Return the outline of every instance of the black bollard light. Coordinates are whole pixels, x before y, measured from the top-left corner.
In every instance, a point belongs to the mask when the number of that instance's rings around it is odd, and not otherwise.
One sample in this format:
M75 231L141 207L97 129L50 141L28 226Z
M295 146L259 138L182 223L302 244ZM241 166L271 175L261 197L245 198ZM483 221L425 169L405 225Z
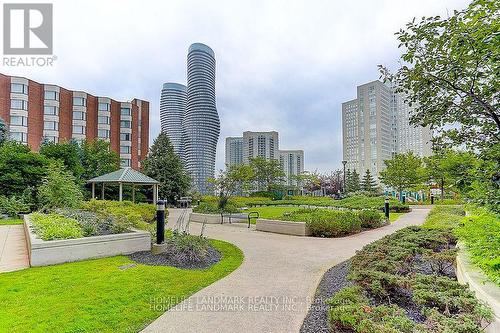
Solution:
M157 231L156 244L161 244L164 242L165 226L165 205L164 201L160 200L157 203L157 212L156 216L157 222Z
M406 200L406 194L403 194L402 199L402 203L405 204Z
M386 217L388 221L389 219L389 199L387 196L385 199L384 207L385 217Z
M435 204L434 203L434 196L432 192L431 194L431 205Z

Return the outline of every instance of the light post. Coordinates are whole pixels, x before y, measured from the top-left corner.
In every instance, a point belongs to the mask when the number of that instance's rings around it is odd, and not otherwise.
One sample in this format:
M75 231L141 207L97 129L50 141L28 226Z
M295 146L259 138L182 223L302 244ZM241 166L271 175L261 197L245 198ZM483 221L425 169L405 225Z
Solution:
M343 178L342 193L345 193L346 179L346 167L347 161L345 160L342 161L343 167Z
M389 219L389 199L387 196L385 199L384 207L385 217L386 217L388 221Z
M164 242L165 226L165 205L164 201L160 200L157 203L157 231L156 244L161 244Z

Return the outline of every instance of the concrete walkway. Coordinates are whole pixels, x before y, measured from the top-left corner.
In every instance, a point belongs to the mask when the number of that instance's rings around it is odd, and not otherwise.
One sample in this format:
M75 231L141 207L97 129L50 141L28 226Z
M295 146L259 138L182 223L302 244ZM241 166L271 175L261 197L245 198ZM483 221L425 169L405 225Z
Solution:
M27 247L23 225L0 225L0 272L6 272L29 268L29 261Z
M238 269L226 277L205 288L162 315L146 328L143 332L284 332L298 332L310 304L316 288L322 276L327 269L351 257L365 245L406 226L422 224L430 209L415 207L412 212L404 215L395 223L378 229L343 238L329 239L291 236L259 232L248 228L243 224L206 225L205 234L208 238L223 239L236 245L245 253L245 260ZM172 208L169 218L169 225L174 224L180 211ZM191 223L190 230L192 234L199 234L201 224Z

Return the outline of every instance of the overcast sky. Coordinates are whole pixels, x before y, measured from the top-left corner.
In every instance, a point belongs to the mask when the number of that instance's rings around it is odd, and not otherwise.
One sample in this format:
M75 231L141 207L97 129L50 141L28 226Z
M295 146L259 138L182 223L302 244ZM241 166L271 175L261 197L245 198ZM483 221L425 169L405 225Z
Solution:
M217 64L217 106L221 122L221 133L217 153L217 169L224 167L224 137L241 135L244 130L260 131L277 130L280 136L280 149L304 149L306 170L325 172L339 167L342 156L341 123L341 103L356 97L356 86L379 78L376 65L383 64L396 69L400 52L394 33L414 17L444 15L465 7L469 1L457 0L376 0L277 1L271 0L233 1L143 1L111 1L54 1L54 53L58 58L52 68L16 67L1 67L4 74L25 76L32 79L123 101L138 98L150 101L150 145L159 133L159 99L162 82L186 83L186 58L189 45L195 42L205 43L215 51Z

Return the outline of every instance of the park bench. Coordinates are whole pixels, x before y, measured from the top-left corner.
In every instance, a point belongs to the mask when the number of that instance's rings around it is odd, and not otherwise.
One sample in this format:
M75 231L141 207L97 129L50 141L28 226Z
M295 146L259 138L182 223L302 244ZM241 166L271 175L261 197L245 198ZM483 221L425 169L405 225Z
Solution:
M222 225L224 221L224 217L227 217L230 224L231 224L233 219L240 220L248 220L248 228L250 228L252 218L259 218L259 213L257 212L248 212L244 213L221 213L221 223Z

